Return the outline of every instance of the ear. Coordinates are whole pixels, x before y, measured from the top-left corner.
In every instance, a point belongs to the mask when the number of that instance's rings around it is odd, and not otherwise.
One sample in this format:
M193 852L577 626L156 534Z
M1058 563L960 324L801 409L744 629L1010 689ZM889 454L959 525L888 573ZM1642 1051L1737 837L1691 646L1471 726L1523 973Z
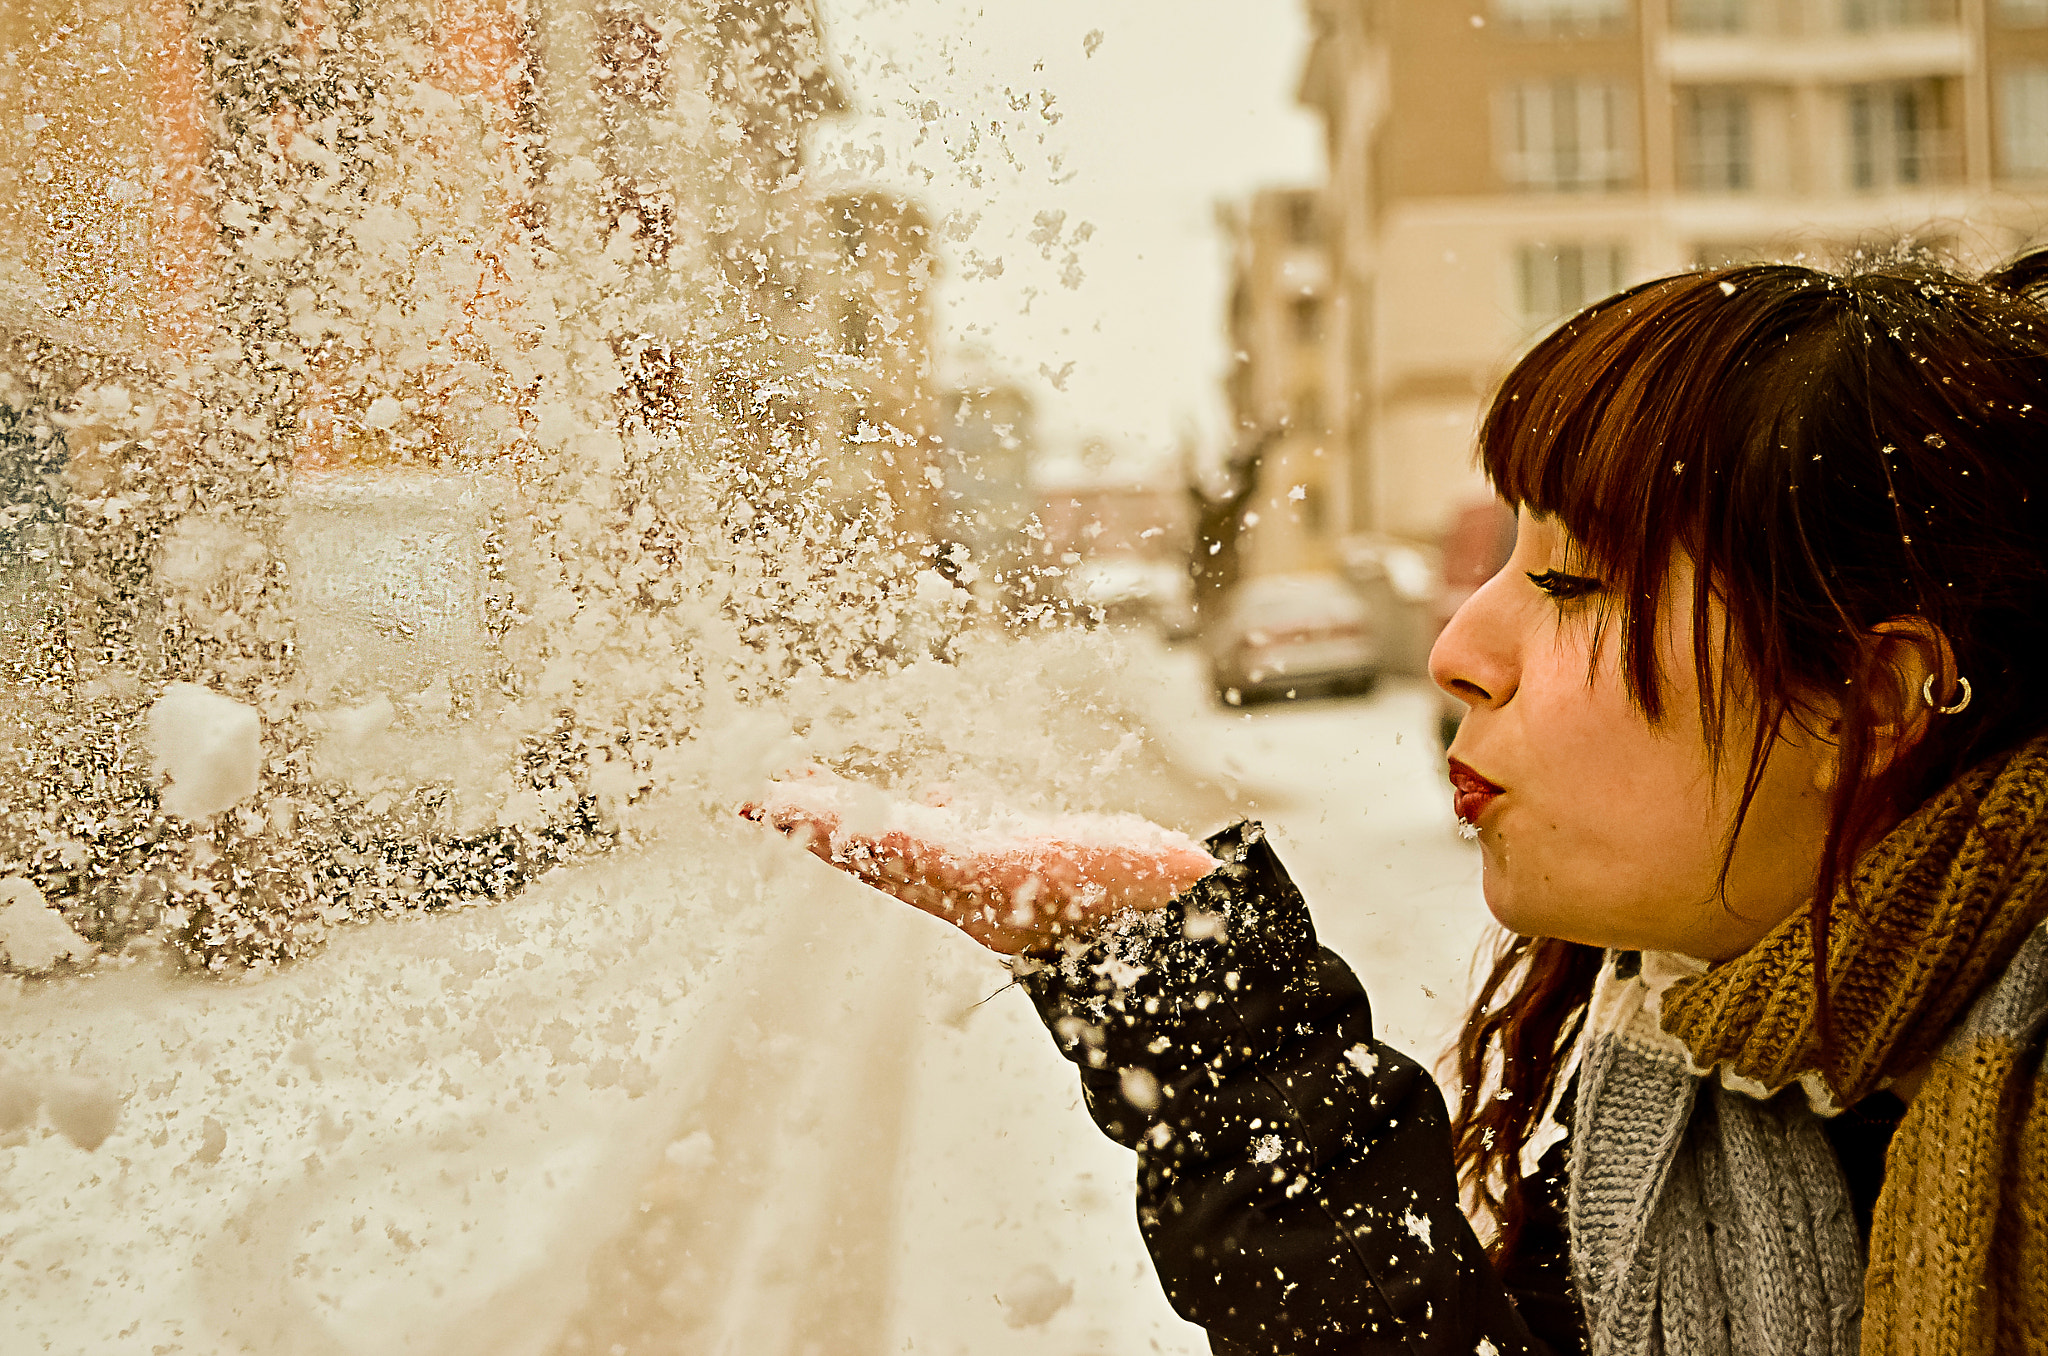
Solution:
M1882 622L1866 633L1864 690L1845 689L1849 696L1829 703L1830 713L1817 731L1824 745L1838 745L1842 722L1841 713L1853 701L1867 704L1873 722L1866 766L1871 774L1880 774L1927 734L1933 713L1923 694L1931 676L1938 700L1955 686L1953 651L1944 635L1925 618L1907 615ZM1840 772L1838 747L1814 763L1814 785L1822 792L1832 792Z
M1945 635L1922 616L1902 616L1882 622L1868 632L1868 682L1872 689L1864 694L1874 720L1870 756L1871 772L1881 773L1926 736L1933 712L1924 694L1931 678L1937 700L1943 700L1956 683L1954 653Z

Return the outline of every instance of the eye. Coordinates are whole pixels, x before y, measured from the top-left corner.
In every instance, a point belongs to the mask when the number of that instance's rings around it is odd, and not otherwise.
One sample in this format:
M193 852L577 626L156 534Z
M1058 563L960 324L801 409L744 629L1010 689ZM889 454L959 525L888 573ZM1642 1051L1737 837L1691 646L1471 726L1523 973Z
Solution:
M1583 598L1599 591L1603 586L1599 579L1588 576L1570 574L1555 570L1547 570L1538 572L1529 572L1526 576L1535 587L1552 598L1561 601L1569 601Z

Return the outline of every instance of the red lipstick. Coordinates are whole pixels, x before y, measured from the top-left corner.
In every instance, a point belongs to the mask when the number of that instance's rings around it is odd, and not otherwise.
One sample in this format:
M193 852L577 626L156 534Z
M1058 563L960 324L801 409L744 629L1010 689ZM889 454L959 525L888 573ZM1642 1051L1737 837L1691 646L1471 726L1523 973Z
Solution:
M1449 777L1454 791L1454 811L1459 819L1476 825L1481 814L1504 789L1481 775L1457 758L1453 757L1448 760Z

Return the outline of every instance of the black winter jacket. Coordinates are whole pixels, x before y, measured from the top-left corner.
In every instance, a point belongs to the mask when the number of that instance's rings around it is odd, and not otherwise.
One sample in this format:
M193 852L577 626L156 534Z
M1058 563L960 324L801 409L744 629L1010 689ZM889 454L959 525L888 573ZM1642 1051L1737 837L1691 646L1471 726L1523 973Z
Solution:
M1559 1143L1541 1163L1537 1210L1515 1257L1496 1270L1459 1206L1444 1098L1419 1064L1373 1039L1368 999L1344 962L1318 946L1305 904L1256 824L1237 824L1207 841L1224 866L1162 910L1124 916L1095 934L1018 963L1016 971L1064 1053L1080 1065L1086 1104L1100 1128L1138 1154L1138 1218L1166 1293L1179 1314L1205 1328L1218 1355L1399 1352L1453 1356L1584 1352L1583 1318L1570 1286L1562 1210L1567 1146ZM1866 1229L1896 1113L1865 1106L1829 1126Z

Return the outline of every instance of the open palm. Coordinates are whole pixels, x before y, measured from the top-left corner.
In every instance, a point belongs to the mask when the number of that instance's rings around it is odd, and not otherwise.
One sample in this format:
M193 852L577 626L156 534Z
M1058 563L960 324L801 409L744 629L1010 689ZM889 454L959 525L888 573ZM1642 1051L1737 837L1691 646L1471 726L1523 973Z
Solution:
M1078 816L1032 822L1014 819L979 828L945 805L888 802L826 773L771 784L770 794L739 808L742 815L780 829L822 860L956 927L991 950L1014 955L1124 909L1158 909L1219 865L1195 840L1131 816Z

